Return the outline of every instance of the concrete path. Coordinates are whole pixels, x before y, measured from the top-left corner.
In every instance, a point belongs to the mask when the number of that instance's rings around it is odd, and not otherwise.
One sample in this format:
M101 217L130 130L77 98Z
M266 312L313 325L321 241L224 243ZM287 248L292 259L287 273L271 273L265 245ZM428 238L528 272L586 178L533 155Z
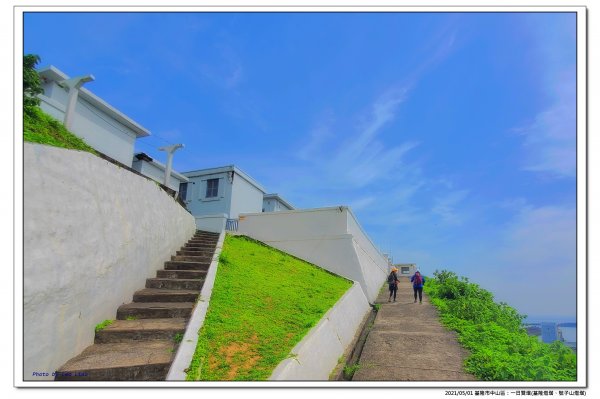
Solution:
M475 380L474 376L463 371L463 361L470 354L458 343L456 334L444 328L439 320L437 309L432 305L424 294L422 304L414 302L412 285L407 277L401 277L396 302L388 303L389 292L386 283L376 302L382 304L373 326L366 340L359 362L359 367L352 379L356 381L452 381Z

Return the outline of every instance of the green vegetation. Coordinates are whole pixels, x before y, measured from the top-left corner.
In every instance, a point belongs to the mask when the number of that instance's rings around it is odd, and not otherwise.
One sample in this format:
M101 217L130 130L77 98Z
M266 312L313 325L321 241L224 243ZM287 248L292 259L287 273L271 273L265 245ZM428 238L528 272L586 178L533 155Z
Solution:
M178 333L174 335L173 340L174 342L178 344L182 342L183 336L183 334L179 333Z
M136 320L140 317L133 315L128 315L127 317L126 315L126 320Z
M194 356L187 375L187 380L244 380L249 381L266 380L280 362L289 357L293 348L351 286L351 282L301 260L246 237L228 235L225 240L213 289L210 304L204 324L199 333L199 339Z
M105 328L110 325L115 321L113 320L104 320L104 321L95 326L95 332L97 332L101 331Z
M35 69L35 67L40 61L40 57L33 54L28 54L23 57L23 101L24 113L27 113L39 106L40 101L37 95L43 93L41 82L39 75Z
M461 343L471 351L471 355L466 361L466 369L481 380L498 381L576 381L576 356L568 347L557 341L551 344L542 343L535 337L528 335L522 325L523 316L518 314L516 310L505 303L495 303L491 293L470 282L465 278L448 271L436 271L433 279L428 279L424 289L431 301L440 311L442 322L449 328L457 332Z
M48 145L70 149L85 151L96 154L96 151L81 139L70 132L63 126L63 124L45 113L39 107L31 107L28 112L24 113L23 124L24 122L23 139L25 141Z
M37 95L44 93L39 75L35 68L40 59L37 55L30 54L23 57L23 107L24 112L23 119L23 137L24 141L48 145L70 149L85 151L96 154L96 151L81 139L70 132L63 125L63 124L45 113L39 108L40 100Z
M345 380L352 380L354 373L360 369L360 364L356 363L352 365L346 365L343 370Z

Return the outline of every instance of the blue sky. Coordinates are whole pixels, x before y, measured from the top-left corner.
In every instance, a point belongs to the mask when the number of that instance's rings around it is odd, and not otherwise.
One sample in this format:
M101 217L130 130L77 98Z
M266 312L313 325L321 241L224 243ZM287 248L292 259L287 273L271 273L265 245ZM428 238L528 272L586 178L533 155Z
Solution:
M163 162L166 156L156 148L173 143L186 144L174 157L174 168L179 172L234 163L261 183L269 192L277 192L298 208L349 205L374 242L396 262L417 263L426 275L445 268L468 277L527 315L575 317L576 224L575 13L257 13L29 13L24 18L24 52L41 56L41 67L52 64L71 76L92 73L97 79L86 87L151 131L153 136L139 140L136 148Z

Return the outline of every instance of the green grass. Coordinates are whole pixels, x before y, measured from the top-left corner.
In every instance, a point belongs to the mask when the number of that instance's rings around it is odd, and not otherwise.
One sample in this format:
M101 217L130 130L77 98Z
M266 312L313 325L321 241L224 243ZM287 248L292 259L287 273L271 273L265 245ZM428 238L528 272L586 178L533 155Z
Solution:
M23 120L24 124L23 139L24 141L77 150L84 151L96 154L96 151L81 139L70 132L63 126L63 124L50 116L37 107L28 107L24 113Z
M126 316L125 320L136 320L140 317L133 315L130 315Z
M113 323L115 321L113 320L104 320L104 321L95 326L95 332L98 332L102 330Z
M505 303L497 303L493 301L493 295L465 278L448 271L436 271L433 279L428 279L424 289L431 301L440 311L442 322L449 328L457 332L460 342L472 353L466 360L465 369L481 380L496 381L575 381L577 377L576 365L577 361L576 355L562 343L557 341L551 344L541 343L537 337L529 336L522 325L523 316Z
M293 348L352 285L350 281L244 236L228 236L225 240L213 289L210 304L204 324L200 331L196 350L187 375L188 380L222 381L227 380L249 381L266 380L280 362L289 357Z
M174 342L178 344L182 342L183 336L183 334L179 333L178 333L174 335L173 340Z
M356 363L352 365L346 365L343 370L345 380L351 380L355 372L359 370L361 366L357 363Z

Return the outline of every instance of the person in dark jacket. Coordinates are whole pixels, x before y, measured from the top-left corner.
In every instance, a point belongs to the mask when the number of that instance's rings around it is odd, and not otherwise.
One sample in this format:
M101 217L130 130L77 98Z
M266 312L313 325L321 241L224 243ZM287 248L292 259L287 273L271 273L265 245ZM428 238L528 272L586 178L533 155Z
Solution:
M389 302L391 302L393 295L393 301L396 302L396 297L398 286L397 286L399 281L398 278L397 273L398 269L394 267L388 276L388 282L390 295L388 301Z
M413 284L414 296L414 303L418 302L417 301L417 294L419 298L419 302L422 303L422 296L423 286L425 282L425 277L421 275L419 271L416 271L414 275L412 276L410 280Z

